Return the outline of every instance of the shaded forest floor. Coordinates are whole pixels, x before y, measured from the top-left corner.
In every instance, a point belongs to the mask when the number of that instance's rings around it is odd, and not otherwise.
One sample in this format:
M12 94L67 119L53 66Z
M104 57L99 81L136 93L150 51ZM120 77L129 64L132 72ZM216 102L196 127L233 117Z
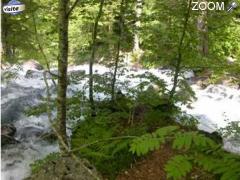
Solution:
M174 154L173 150L169 147L167 146L165 146L160 149L155 151L145 158L143 160L136 162L131 169L129 169L121 173L117 178L117 180L150 180L167 179L166 176L166 174L164 170L164 166L167 162L173 155Z
M174 150L168 145L164 145L159 149L153 152L141 160L136 162L132 167L132 168L126 170L122 172L117 176L116 180L165 180L167 179L167 175L164 169L164 167L170 158L177 154L178 153ZM192 172L187 175L184 179L187 180L192 180L190 179L199 180L207 180L205 179L212 180L216 180L217 178L201 169L195 167Z

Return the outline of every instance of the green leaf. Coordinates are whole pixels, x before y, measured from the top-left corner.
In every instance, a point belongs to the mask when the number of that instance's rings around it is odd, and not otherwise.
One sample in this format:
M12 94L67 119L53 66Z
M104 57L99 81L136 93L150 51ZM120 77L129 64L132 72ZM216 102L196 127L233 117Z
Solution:
M169 178L173 178L175 180L181 179L189 173L192 169L192 165L190 161L189 162L189 157L187 157L183 155L178 155L176 156L175 156L168 161L165 167L165 171L167 172L167 177Z

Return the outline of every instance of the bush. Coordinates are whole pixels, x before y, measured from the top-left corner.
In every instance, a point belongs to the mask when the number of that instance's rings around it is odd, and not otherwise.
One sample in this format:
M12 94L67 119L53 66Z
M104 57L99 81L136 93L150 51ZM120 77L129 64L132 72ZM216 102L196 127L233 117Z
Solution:
M124 128L120 125L119 121L121 121L121 113L102 112L95 118L89 118L85 121L79 124L79 126L74 130L71 143L73 151L81 157L86 158L104 175L113 180L119 171L125 168L128 168L133 161L135 156L129 152L129 145L130 139L126 138L115 140L111 140L112 137L125 136L127 137L127 135L124 131ZM77 149L82 146L86 146L84 148L80 148L77 152L73 150ZM132 133L128 131L128 135Z

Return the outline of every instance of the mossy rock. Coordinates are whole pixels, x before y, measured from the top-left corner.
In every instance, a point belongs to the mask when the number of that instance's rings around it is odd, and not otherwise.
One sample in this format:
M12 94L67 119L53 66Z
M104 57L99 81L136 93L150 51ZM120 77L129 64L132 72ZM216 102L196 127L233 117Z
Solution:
M30 177L29 177L24 180L91 180L102 179L100 175L97 173L96 169L85 160L76 160L69 156L65 157L60 156L59 158L51 160L47 163L44 164L38 171L33 173Z

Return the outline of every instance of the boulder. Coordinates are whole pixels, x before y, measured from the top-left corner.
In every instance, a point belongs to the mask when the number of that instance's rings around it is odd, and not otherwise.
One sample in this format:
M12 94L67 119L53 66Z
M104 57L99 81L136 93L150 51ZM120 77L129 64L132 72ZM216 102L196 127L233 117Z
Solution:
M43 73L38 71L32 70L29 69L29 71L28 69L25 75L25 78L29 79L30 78L36 78L43 77Z
M4 145L17 143L17 140L15 140L14 136L16 132L16 128L11 124L4 124L6 125L2 125L1 128L1 145L4 146Z
M202 130L199 130L200 133L211 139L218 144L224 145L223 144L223 139L221 135L221 134L216 131L210 133Z
M16 132L16 127L14 125L10 124L4 124L6 125L2 125L1 130L1 135L3 135L14 136L14 135Z
M29 69L32 70L43 70L44 69L42 65L35 60L30 60L23 63L23 68L29 70Z
M208 88L207 87L209 84L208 80L199 80L195 83L202 89Z
M28 126L26 127L25 127L18 129L18 138L21 140L27 140L28 138L32 138L41 137L45 132L46 131L42 128L32 126Z
M102 177L98 174L96 170L90 163L85 160L79 159L74 159L71 157L59 157L59 158L55 160L51 160L50 162L44 164L38 172L36 172L29 177L24 180L93 180L102 179Z

